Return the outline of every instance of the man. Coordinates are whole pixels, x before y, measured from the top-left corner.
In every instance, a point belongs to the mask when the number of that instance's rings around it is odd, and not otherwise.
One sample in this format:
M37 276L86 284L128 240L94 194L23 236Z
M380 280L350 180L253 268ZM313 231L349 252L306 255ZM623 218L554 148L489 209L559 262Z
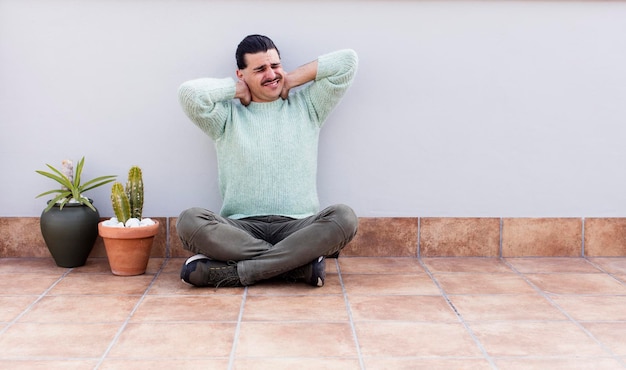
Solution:
M319 132L324 122L350 85L357 70L357 54L351 50L342 50L327 54L288 73L282 69L279 51L270 38L260 35L250 35L243 39L236 50L237 80L204 78L186 82L179 88L179 100L187 116L215 142L218 162L219 185L224 204L219 214L200 208L193 208L183 211L177 221L177 232L185 248L197 254L186 261L181 270L181 280L195 286L245 286L278 276L293 280L302 280L313 286L323 286L325 277L325 257L339 252L357 233L358 219L352 209L344 205L334 205L320 211L316 188L317 154Z

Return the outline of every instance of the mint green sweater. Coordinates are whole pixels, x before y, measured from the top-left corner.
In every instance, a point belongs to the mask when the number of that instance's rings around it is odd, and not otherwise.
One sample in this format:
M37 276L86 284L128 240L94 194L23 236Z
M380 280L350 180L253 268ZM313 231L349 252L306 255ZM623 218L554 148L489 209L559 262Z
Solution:
M186 82L179 88L179 100L187 116L215 142L218 164L219 187L223 201L220 215L234 219L265 215L279 215L297 218L303 218L317 213L319 209L316 181L319 132L324 122L350 85L356 72L358 60L354 50L340 50L319 57L315 81L291 92L287 100L280 99L267 103L250 103L246 108L235 99L235 81L231 78L220 79L204 78Z

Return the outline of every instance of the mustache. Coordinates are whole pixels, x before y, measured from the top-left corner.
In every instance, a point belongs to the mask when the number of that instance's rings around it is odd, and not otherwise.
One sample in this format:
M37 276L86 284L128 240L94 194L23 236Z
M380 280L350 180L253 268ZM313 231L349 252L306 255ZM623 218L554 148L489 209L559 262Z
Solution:
M282 80L283 77L278 75L278 76L274 77L276 78L271 79L267 79L262 81L262 84L270 83L275 81L279 81Z

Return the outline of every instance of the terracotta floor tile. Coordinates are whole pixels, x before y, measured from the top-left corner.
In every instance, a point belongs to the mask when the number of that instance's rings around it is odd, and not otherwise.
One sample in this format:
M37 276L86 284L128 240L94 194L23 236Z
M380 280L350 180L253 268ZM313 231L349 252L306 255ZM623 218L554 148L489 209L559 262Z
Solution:
M513 273L510 267L506 265L502 259L496 258L469 257L455 258L442 257L444 258L424 258L423 261L431 273L443 272L470 273Z
M81 274L85 273L96 274L112 274L110 268L107 258L100 257L96 258L88 258L84 266L76 267L71 270L71 274Z
M67 268L58 267L52 258L0 258L0 274L7 273L32 274L56 274L60 276L68 270Z
M597 257L595 258L589 258L589 261L597 265L609 273L616 274L626 274L626 258L607 258Z
M71 272L72 274L81 273L91 273L112 274L109 263L107 258L103 257L98 257L94 258L89 258L84 266L74 268ZM160 270L165 260L166 259L160 258L150 258L146 271L146 275L153 275Z
M451 295L448 297L465 321L491 321L514 320L567 320L567 317L563 314L546 299L538 294L526 294L522 295L517 294L513 295Z
M141 296L99 296L91 295L83 296L75 295L73 296L48 296L44 297L31 308L24 316L20 318L19 322L62 323L120 323L125 321L129 316Z
M99 361L99 360L44 360L33 360L24 359L20 360L0 360L0 369L23 370L35 370L39 369L43 370L52 369L75 370L95 369Z
M343 280L348 295L374 295L378 294L393 295L397 294L412 295L439 295L440 291L429 276L425 274L415 275L355 275L344 275Z
M186 323L129 323L125 328L109 353L109 358L157 359L161 358L168 359L172 356L182 358L229 357L235 333L236 323L203 322L200 326L198 322Z
M236 350L236 357L293 357L297 356L306 357L323 355L329 357L348 357L357 355L355 343L349 323L314 323L272 322L268 323L242 322Z
M617 359L611 358L589 357L586 358L577 356L570 356L573 358L547 358L541 359L529 358L495 359L495 363L500 370L517 370L540 369L560 369L567 370L571 369L582 370L609 370L624 369Z
M438 322L455 322L459 320L452 309L443 297L433 296L407 296L403 295L393 296L386 296L382 295L368 296L352 295L349 299L353 320L358 321L383 320L415 321Z
M248 295L305 295L317 295L342 294L342 288L337 274L327 274L326 277L324 287L317 287L311 286L303 282L289 282L282 280L272 281L274 280L263 281L248 287Z
M73 274L65 277L50 291L50 295L104 295L108 294L115 295L143 295L154 277L150 275L144 275L123 277L106 274Z
M550 356L579 356L586 357L607 355L599 345L584 333L584 331L571 322L563 321L502 321L498 322L478 322L468 324L488 353L493 357L514 356L531 356L535 357Z
M213 297L203 296L152 296L148 295L143 300L133 315L131 322L184 322L225 321L236 322L238 318L242 302L242 297L235 295L228 295L220 296L217 300Z
M0 323L5 322L10 322L16 318L37 299L37 296L0 296L0 307L3 307L0 310Z
M228 369L229 358L209 358L197 359L177 358L173 353L170 358L152 359L105 359L98 370L136 370L140 369L161 370L196 369Z
M301 321L334 322L339 321L344 322L348 322L348 317L344 297L340 295L314 296L310 295L299 295L297 296L249 296L246 300L243 314L242 321Z
M595 322L583 323L584 327L591 332L591 334L615 354L621 356L626 356L626 334L626 322Z
M43 293L61 278L61 275L50 274L46 273L38 274L10 273L0 274L0 295L39 295Z
M414 357L385 357L381 358L373 357L364 357L364 364L366 369L377 369L410 370L420 369L435 370L488 370L493 369L486 359L470 358L456 359L438 358L434 359Z
M0 337L0 359L35 358L57 359L98 357L103 355L109 344L119 329L119 324L103 324L39 323L17 323L8 328Z
M157 273L161 268L165 262L165 258L159 258L151 257L149 260L146 270L145 274L149 275L153 275Z
M162 270L162 274L170 274L168 273L176 274L180 274L181 269L187 258L171 258L165 262L163 267Z
M447 294L531 294L536 292L523 278L514 274L499 274L485 273L481 274L469 273L439 273L435 275L436 279Z
M460 323L438 323L375 321L355 322L356 331L363 357L374 356L379 357L392 356L437 356L482 357L478 346Z
M326 274L338 274L338 264L339 259L337 258L327 258L326 261Z
M387 257L347 257L338 259L339 264L342 274L423 274L424 270L418 259L414 258L404 257L393 258Z
M555 295L550 298L566 312L576 320L581 321L626 321L626 296L602 296L580 295Z
M234 362L234 369L249 370L249 369L260 370L290 370L294 369L303 370L333 369L340 370L355 370L360 369L359 358L327 358L309 357L287 358L256 358L237 358Z
M564 273L562 274L527 274L528 279L540 289L547 293L556 294L599 294L614 295L618 294L622 295L626 294L626 285L605 274L584 274Z
M201 288L191 286L182 282L178 274L160 274L148 290L148 295L187 295L197 296L199 295L206 296L237 295L241 296L244 292L244 287L221 287L216 289L211 287Z
M512 265L517 270L522 273L600 273L600 271L585 259L581 258L563 257L564 258L554 257L549 257L547 258L507 258L506 261Z
M465 257L461 258L343 257L327 260L327 279L324 288L315 288L302 283L264 282L245 288L193 288L181 282L178 274L185 258L152 258L146 275L120 278L111 274L106 258L90 258L85 266L72 269L58 268L51 258L0 258L0 368L20 369L47 368L79 369L196 368L270 369L315 368L342 369L485 369L489 368L510 369L602 369L625 368L626 359L626 258L497 258ZM485 359L481 346L493 357ZM108 348L108 355L97 367Z

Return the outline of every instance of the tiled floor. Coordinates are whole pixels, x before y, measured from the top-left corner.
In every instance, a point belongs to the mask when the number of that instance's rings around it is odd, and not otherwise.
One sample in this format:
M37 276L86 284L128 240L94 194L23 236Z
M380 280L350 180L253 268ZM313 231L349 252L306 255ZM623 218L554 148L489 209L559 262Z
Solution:
M265 283L246 288L195 289L181 283L177 274L184 259L152 259L147 274L135 277L116 277L109 273L107 259L90 259L85 267L70 269L56 267L51 259L0 258L0 368L16 369L343 369L626 369L626 258L371 258L343 257L329 260L326 287L316 288L294 283Z

